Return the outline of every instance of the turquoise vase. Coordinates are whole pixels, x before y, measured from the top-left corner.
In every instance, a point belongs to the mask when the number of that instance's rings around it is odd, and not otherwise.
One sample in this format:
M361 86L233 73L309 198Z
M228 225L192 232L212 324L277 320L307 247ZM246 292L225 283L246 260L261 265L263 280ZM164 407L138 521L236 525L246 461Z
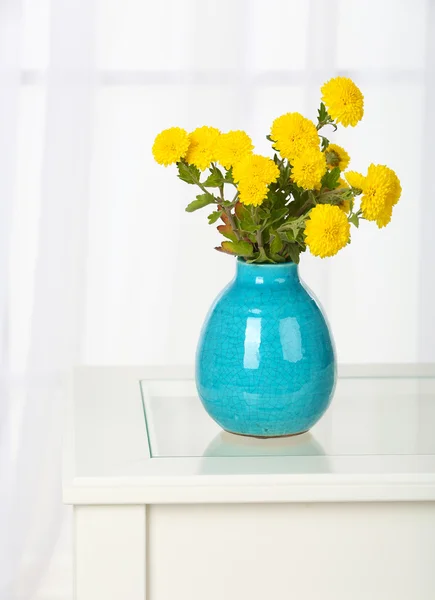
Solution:
M236 276L216 299L204 323L197 350L196 365L196 381L198 393L207 412L224 429L233 433L258 437L274 437L299 434L309 430L324 414L332 398L336 379L336 365L334 347L328 325L319 305L300 279L297 265L293 263L275 264L249 264L238 258Z

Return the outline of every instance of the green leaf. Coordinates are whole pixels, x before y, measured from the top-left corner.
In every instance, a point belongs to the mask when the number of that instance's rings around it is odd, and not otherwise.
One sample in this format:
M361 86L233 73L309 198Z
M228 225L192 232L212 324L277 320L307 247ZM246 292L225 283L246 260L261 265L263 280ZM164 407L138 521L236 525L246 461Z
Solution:
M268 218L269 214L268 211L260 207L257 210L257 216L258 216L260 220L264 221Z
M330 142L329 141L326 137L322 136L320 136L322 141L321 144L321 151L322 151L326 150L329 145Z
M298 194L294 195L296 199L289 204L288 203L287 208L290 216L298 216L306 212L316 204L314 196L310 190L305 190Z
M240 223L240 228L242 231L251 233L256 232L259 228L259 226L252 222L251 223L247 221L243 221L241 222Z
M318 126L320 130L319 126L330 125L334 128L334 131L337 131L337 127L330 115L329 115L325 106L322 102L318 111Z
M326 172L322 179L322 187L332 190L336 188L339 184L338 181L340 177L340 170L337 166L330 171Z
M288 215L288 210L285 206L284 208L276 209L271 211L269 219L267 221L267 226L269 226L276 223L281 220L286 216Z
M270 231L271 235L273 235L273 239L271 243L270 244L270 250L272 254L276 254L280 252L282 250L283 246L283 242L281 238L279 236L276 231Z
M218 187L222 186L225 182L225 180L224 176L218 167L212 166L210 170L211 170L211 173L203 184L206 187Z
M318 120L319 122L323 122L327 120L330 118L328 113L326 107L322 101L318 110Z
M359 217L355 214L351 214L353 215L349 216L348 221L354 225L354 226L358 228L359 226Z
M232 171L232 167L228 170L226 170L225 179L225 183L234 183L234 181Z
M266 139L269 141L274 143L276 141L272 139L270 135L266 135Z
M280 173L278 181L281 187L285 185L289 182L291 168L288 162L286 164L282 164L281 168L280 169Z
M267 194L267 203L271 205L272 207L277 208L283 208L286 202L286 194L281 191L276 191L277 185L275 184L271 184L269 190Z
M236 202L234 210L236 215L239 220L242 220L251 214L249 210L245 205L240 202Z
M250 232L254 232L258 229L258 225L256 225L254 221L250 210L245 206L242 203L238 202L235 207L235 214L238 221L240 227L243 231Z
M281 231L280 230L279 235L283 241L294 242L295 240L295 236L292 230L288 231Z
M299 264L300 258L300 249L298 245L294 243L292 243L288 245L287 249L287 253L289 256L292 262L296 264Z
M274 263L274 260L269 257L266 253L265 248L261 247L258 254L256 253L253 258L247 261L249 263L260 263L258 264L265 263Z
M183 181L189 184L197 184L200 179L200 172L198 168L193 165L189 165L183 162L177 162L178 173L178 177Z
M239 256L247 257L253 255L253 249L252 245L248 242L242 241L233 242L229 241L224 241L222 244L222 248L226 251Z
M285 258L279 254L273 253L271 251L270 256L271 260L276 263L281 263L285 262Z
M216 200L213 195L208 193L203 193L205 194L198 195L195 200L190 203L186 208L186 212L193 212L197 210L215 202Z
M222 216L222 212L224 211L218 210L213 212L209 215L208 216L208 220L209 224L213 224Z
M237 242L237 237L234 232L230 224L225 224L217 227L218 231L225 237L230 240L234 242Z

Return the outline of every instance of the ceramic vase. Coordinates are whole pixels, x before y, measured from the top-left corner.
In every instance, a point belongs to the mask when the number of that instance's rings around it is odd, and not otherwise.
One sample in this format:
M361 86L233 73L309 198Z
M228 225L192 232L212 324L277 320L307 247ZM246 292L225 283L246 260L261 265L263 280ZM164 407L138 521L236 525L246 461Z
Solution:
M196 381L198 393L207 412L225 430L232 433L257 437L276 437L300 434L310 429L324 414L332 398L336 379L336 364L334 346L329 327L318 302L300 279L297 265L293 263L275 264L250 264L238 258L235 277L216 299L205 321L198 344L196 360Z

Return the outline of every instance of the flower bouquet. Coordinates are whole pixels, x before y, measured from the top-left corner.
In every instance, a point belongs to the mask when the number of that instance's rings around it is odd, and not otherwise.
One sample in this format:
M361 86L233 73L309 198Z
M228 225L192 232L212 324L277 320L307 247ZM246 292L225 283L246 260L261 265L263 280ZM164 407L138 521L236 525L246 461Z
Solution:
M243 131L231 131L224 133L213 127L205 126L197 128L189 134L183 129L175 127L162 131L156 138L153 147L154 158L161 165L177 164L179 178L189 184L198 186L202 192L185 208L189 213L210 205L215 209L207 216L210 224L221 220L218 230L226 240L216 250L242 257L249 263L268 263L299 262L300 254L308 248L313 255L323 258L334 255L351 241L351 225L358 227L360 219L374 221L381 228L390 222L393 208L401 194L400 182L394 171L384 165L370 165L365 175L354 171L346 171L350 161L348 153L338 145L330 142L323 129L329 125L335 132L337 125L354 126L363 118L363 95L353 81L344 77L337 77L325 83L321 89L322 97L316 123L296 112L282 115L273 122L268 137L274 151L273 159L255 154L251 138ZM234 191L226 198L227 188Z
M332 256L351 242L351 226L358 227L361 219L375 222L380 229L390 222L393 209L401 194L400 182L394 171L384 165L371 164L365 174L347 170L350 160L348 152L325 136L325 128L355 126L363 116L363 95L352 80L337 76L324 84L316 123L296 112L285 114L274 120L268 138L274 151L272 158L256 154L250 137L243 131L221 132L214 127L202 126L189 133L177 126L158 133L153 146L154 159L161 165L176 164L179 178L190 185L198 186L201 193L185 208L189 212L212 206L208 219L210 224L221 221L217 228L224 239L216 250L238 257L236 277L217 298L205 321L198 345L196 364L196 382L199 395L208 413L225 429L234 433L259 437L271 437L300 434L311 428L327 409L333 394L336 378L336 364L334 346L327 322L318 303L298 278L299 255L308 248L313 255L323 258Z

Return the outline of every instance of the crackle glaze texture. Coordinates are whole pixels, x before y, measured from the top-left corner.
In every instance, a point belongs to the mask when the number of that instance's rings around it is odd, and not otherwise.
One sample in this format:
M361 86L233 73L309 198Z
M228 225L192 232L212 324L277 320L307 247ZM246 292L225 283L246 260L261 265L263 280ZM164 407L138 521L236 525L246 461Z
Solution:
M299 278L297 265L290 263L274 265L260 265L248 264L238 259L236 276L217 298L206 318L198 345L196 361L196 380L198 392L205 409L222 428L233 433L263 437L280 436L301 433L311 428L322 416L329 405L335 385L336 369L334 348L328 326L318 304Z

